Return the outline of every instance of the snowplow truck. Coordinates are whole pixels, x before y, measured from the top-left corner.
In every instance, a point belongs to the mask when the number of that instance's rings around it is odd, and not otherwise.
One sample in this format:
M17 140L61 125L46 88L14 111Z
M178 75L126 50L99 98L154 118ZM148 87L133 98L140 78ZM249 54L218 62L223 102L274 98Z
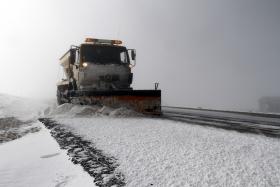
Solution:
M77 46L72 45L68 51L59 59L60 64L63 68L65 77L61 81L57 83L57 100L58 104L69 103L87 105L99 105L113 107L113 108L124 107L129 108L141 113L160 115L161 113L161 90L157 89L158 85L156 84L154 90L134 90L131 86L133 79L133 74L130 69L136 64L136 49L128 49L124 46L121 45L123 41L117 40L97 39L91 38L87 38L84 43Z

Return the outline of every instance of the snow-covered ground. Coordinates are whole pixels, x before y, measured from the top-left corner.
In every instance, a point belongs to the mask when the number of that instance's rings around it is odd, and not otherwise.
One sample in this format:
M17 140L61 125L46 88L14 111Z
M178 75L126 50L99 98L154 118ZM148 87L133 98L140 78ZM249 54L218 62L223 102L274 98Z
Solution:
M57 143L50 135L48 131L43 126L40 131L35 133L31 133L19 139L0 145L0 187L56 187L69 186L74 187L81 186L85 187L90 186L94 186L92 178L87 173L83 171L81 167L72 163L66 154L66 152L60 149Z
M0 187L40 187L56 187L69 186L73 187L82 186L95 186L93 182L93 178L88 175L79 165L74 165L66 154L66 152L60 149L57 143L51 136L49 132L37 119L52 108L52 103L39 101L7 95L0 94L0 177ZM50 108L46 110L47 106Z
M119 165L118 170L124 174L127 186L238 186L280 186L280 140L259 135L242 133L213 128L199 126L166 120L137 117L124 118L107 116L94 114L93 116L81 117L83 109L88 110L82 107L72 106L66 105L64 109L69 111L62 115L54 116L58 123L62 124L72 132L83 138L92 142L97 148L118 159ZM79 117L74 115L75 111L79 111ZM59 111L64 111L62 106Z
M124 174L126 186L262 186L280 186L280 140L263 136L194 125L155 118L146 118L142 116L124 108L114 109L103 107L78 106L67 104L57 107L44 103L29 101L0 94L0 118L14 117L24 122L29 122L42 130L38 132L30 133L16 140L0 144L0 186L93 186L93 178L83 171L80 165L73 165L64 151L59 148L57 143L50 135L49 131L42 126L36 119L40 117L47 117L57 121L64 129L85 140L91 142L93 146L109 157L116 158L117 172Z

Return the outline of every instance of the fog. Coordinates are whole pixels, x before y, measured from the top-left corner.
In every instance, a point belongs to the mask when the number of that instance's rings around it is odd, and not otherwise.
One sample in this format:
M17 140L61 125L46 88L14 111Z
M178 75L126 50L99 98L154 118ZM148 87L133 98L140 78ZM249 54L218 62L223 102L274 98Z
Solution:
M152 89L155 82L159 82L162 93L162 101L164 105L236 110L257 110L259 98L263 96L280 96L279 80L280 64L280 10L280 0L176 0L172 1L164 0L144 0L140 1L122 0L85 0L81 1L67 0L56 1L52 0L0 0L0 22L1 26L0 43L1 54L0 83L0 92L19 96L39 98L55 98L56 90L56 82L62 78L62 70L58 62L59 57L68 50L71 44L80 44L87 37L114 39L121 39L126 47L137 49L137 66L133 69L134 77L133 88L138 89Z

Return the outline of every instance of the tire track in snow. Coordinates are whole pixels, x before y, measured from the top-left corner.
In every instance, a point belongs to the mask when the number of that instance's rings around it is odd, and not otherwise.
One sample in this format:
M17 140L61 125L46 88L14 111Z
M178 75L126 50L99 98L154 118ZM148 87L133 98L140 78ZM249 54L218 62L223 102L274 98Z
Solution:
M71 157L71 161L75 164L80 164L86 172L93 177L94 177L94 181L97 186L125 186L125 179L123 174L114 170L119 166L116 161L115 157L109 157L104 155L101 150L96 149L91 142L83 140L82 138L70 132L60 124L48 118L40 118L39 120L49 129L51 134L56 140L61 148L67 150L67 154Z

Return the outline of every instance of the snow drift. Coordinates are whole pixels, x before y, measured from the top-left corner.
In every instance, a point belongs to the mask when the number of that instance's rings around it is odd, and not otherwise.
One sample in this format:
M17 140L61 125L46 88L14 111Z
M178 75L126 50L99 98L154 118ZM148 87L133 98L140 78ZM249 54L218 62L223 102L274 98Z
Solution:
M0 94L0 118L13 117L20 119L24 121L31 120L37 120L39 116L43 116L43 111L51 104L49 102L36 100L28 98L23 98L4 94Z
M113 108L105 106L85 105L76 105L68 103L64 104L59 106L49 107L49 108L45 110L45 117L58 118L68 117L72 118L79 117L99 117L103 116L118 117L135 117L144 116L130 109L123 107L117 108Z
M39 131L41 127L36 122L38 117L43 115L43 110L50 104L47 102L24 98L4 94L0 94L0 143L1 143L17 139L31 132L35 132Z

